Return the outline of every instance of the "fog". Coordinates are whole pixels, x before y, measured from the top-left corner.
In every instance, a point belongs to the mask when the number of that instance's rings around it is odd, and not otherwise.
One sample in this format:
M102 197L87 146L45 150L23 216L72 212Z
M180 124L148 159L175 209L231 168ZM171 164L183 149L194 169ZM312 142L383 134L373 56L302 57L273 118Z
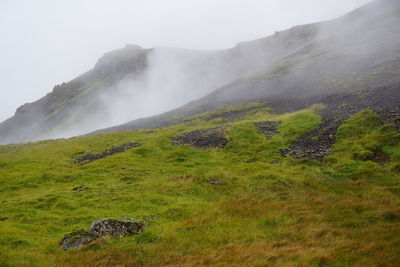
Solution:
M54 85L67 81L92 68L97 59L106 52L122 47L127 43L137 44L143 47L155 47L164 46L200 49L220 49L234 46L237 42L255 39L266 36L277 30L281 30L296 25L333 18L368 2L368 0L271 0L267 1L255 0L193 0L189 1L177 0L164 1L160 0L132 1L71 0L67 1L43 0L34 1L24 0L1 0L0 5L0 57L2 61L0 68L0 121L12 116L18 106L36 100L49 92Z

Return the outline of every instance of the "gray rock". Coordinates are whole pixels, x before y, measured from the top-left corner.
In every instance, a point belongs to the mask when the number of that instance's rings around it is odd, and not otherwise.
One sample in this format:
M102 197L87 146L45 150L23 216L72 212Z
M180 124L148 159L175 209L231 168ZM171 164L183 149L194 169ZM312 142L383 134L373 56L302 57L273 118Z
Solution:
M74 191L80 191L88 188L88 186L84 185L81 186L73 188Z
M111 219L101 219L94 222L91 227L90 232L98 236L109 236L107 235L122 237L128 235L138 234L144 231L144 223L136 222L129 222Z

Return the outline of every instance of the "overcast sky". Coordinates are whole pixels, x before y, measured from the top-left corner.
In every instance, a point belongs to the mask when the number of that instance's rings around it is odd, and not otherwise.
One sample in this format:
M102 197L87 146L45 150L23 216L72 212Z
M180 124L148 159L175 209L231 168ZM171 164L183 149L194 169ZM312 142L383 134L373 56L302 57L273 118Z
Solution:
M277 30L282 30L295 25L304 24L337 17L370 1L371 0L34 0L0 0L0 121L12 116L16 108L24 103L34 101L51 91L55 84L68 81L93 67L96 62L105 52L119 48L128 43L137 44L143 47L167 46L202 49L219 49L231 47L240 42L268 36Z

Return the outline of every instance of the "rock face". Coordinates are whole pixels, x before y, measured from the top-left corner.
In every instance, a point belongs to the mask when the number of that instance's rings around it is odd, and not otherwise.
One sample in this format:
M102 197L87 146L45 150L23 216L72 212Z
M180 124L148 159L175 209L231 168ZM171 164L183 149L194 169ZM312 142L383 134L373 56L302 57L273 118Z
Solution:
M88 153L84 152L82 153L86 153L85 155L75 158L75 163L82 165L110 156L114 154L125 152L127 150L140 146L140 144L136 142L129 142L118 147L114 147L99 154L93 154L90 152Z
M124 237L124 236L138 234L144 231L145 226L144 222L123 221L111 219L101 219L94 222L89 230L85 230L81 229L65 235L60 244L61 248L65 250L78 248L83 245L88 244L101 237L105 236Z
M260 131L262 131L268 139L272 138L277 132L278 134L278 128L281 122L279 121L266 121L264 122L257 122L254 124L256 128Z
M221 130L214 128L210 128L212 129L198 130L182 134L174 137L172 142L176 145L181 145L185 144L190 145L196 148L202 149L213 148L223 148L227 144L228 140L224 136Z

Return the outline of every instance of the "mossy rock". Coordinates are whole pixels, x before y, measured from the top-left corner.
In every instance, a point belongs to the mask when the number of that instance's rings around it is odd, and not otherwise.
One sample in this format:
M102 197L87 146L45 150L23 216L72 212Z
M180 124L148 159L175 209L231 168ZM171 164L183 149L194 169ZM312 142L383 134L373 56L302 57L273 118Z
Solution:
M83 245L90 243L100 237L107 236L121 237L129 235L138 234L143 232L145 226L144 222L129 222L111 219L101 219L94 222L89 230L85 230L81 229L65 235L60 245L65 250L78 248Z
M98 236L109 236L107 235L121 237L129 235L138 234L143 232L145 226L143 222L129 222L111 219L101 219L94 222L91 227L90 232Z
M86 230L81 229L65 235L61 242L61 247L65 250L78 248L83 245L87 244L93 241L99 237Z

